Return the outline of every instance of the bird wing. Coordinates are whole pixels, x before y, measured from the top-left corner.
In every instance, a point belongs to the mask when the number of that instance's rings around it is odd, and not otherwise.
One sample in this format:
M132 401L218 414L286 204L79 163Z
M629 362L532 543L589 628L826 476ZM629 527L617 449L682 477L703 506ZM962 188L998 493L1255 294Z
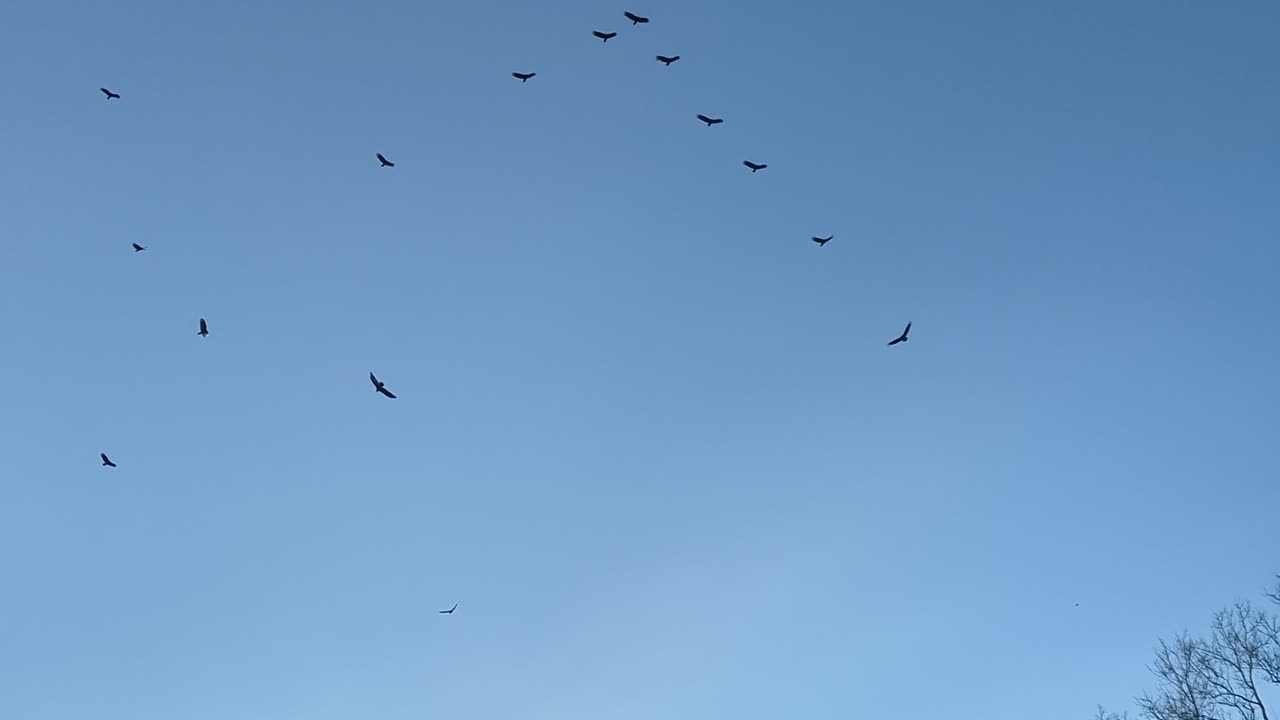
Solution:
M108 457L105 453L100 453L101 460L105 463L109 463L110 461Z
M379 161L383 163L387 163L388 162L386 158L380 153L376 153L376 156Z
M201 318L199 324L201 331L207 332L207 324L205 319Z
M138 243L132 243L132 247L136 250L140 251L144 249L142 245L141 247Z
M911 329L912 325L913 324L909 321L902 334L903 339L907 336Z
M396 399L396 395L392 393L383 385L379 385L377 391L382 394L391 399Z
M624 11L624 16L628 19L633 21L637 21L641 18L629 11Z
M371 381L376 388L380 387L380 384L374 373L370 372L369 377Z
M111 91L105 88L100 88L101 92L108 97L110 97L114 94Z
M704 122L711 122L711 118L701 114L698 114L697 117L700 120Z
M893 346L903 341L904 340L900 337L893 340L888 343L888 346Z

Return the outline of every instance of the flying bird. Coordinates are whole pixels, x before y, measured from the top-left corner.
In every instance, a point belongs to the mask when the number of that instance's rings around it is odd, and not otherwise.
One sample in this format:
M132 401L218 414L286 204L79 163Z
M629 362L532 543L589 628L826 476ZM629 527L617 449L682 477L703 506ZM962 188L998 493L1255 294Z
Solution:
M615 32L606 33L599 31L593 31L593 35L598 38L600 38L603 42L607 43L608 40L616 36L618 34Z
M131 244L135 252L140 252L146 250L146 248L135 242Z
M698 113L697 118L703 122L709 127L716 124L722 123L724 120L721 118L712 118Z
M680 59L680 56L665 56L659 55L655 57L658 61L663 63L664 65L669 66Z
M119 99L121 96L118 94L113 92L106 88L100 88L100 91L105 95L108 100L113 99Z
M453 607L447 610L440 610L438 614L453 614L458 606L459 605L455 603Z
M769 166L766 164L756 164L749 161L743 161L744 166L750 168L753 173L759 170L767 168Z
M209 334L206 320L202 317L199 322L199 330L198 335L205 338Z
M633 25L646 24L650 22L650 18L639 16L629 11L624 11L624 16L628 19L632 21Z
M369 377L375 388L375 391L382 394L391 399L395 399L397 396L390 392L382 381L378 380L374 374L370 372Z
M109 458L105 453L99 453L102 461L102 466L113 467L114 468L118 466L112 461Z
M376 153L376 156L380 163L380 167L395 167L394 163L388 160L380 153Z
M834 235L825 238L817 237L816 236L812 237L812 241L816 243L821 247L834 238Z
M911 322L908 323L900 336L888 343L889 347L895 345L899 343L906 342L911 328Z
M512 76L522 81L522 83L536 76L536 73L523 73L513 72Z

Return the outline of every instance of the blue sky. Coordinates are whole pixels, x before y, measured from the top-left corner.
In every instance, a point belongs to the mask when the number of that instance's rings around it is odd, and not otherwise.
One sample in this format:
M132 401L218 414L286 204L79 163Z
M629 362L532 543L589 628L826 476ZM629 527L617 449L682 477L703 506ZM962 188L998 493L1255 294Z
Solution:
M1097 702L1119 707L1150 684L1144 667L1157 636L1200 625L1215 606L1260 591L1277 568L1277 230L1280 226L1280 6L1267 2L708 2L212 3L19 3L0 9L5 105L0 117L2 409L0 693L8 716L27 720L527 718L886 717L1084 718ZM392 402L373 393L372 370L400 397ZM652 16L650 26L630 27L624 8ZM911 320L911 342L884 347ZM706 129L695 113L727 118ZM592 30L620 32L604 46Z

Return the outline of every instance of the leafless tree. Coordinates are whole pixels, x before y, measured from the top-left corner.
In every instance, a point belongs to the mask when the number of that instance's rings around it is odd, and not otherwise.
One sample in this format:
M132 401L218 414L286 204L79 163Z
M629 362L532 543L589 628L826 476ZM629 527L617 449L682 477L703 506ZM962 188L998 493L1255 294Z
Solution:
M1280 618L1245 601L1238 602L1214 614L1208 637L1201 638L1182 633L1171 641L1161 640L1155 651L1155 659L1150 668L1158 682L1157 688L1137 699L1141 715L1149 720L1273 720L1272 711L1264 700L1267 685L1280 686ZM1280 586L1266 595L1280 606ZM1101 713L1098 720L1114 720Z

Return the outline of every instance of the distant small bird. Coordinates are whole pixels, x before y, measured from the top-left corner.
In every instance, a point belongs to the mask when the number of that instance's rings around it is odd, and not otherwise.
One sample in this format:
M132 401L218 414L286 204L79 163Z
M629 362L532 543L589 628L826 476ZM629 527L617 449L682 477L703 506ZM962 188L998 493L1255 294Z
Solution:
M513 72L512 76L522 81L522 83L536 76L536 73L523 73Z
M769 166L766 164L756 164L749 161L743 161L744 166L750 168L753 173L759 170L767 168Z
M639 16L629 11L624 11L624 16L633 22L633 25L646 24L650 22L650 18Z
M680 60L680 56L665 56L659 55L655 57L658 61L663 63L664 65L669 66L676 61Z
M453 614L458 606L459 605L455 603L453 607L447 610L443 610L439 611L438 610L439 614Z
M394 163L388 160L380 153L376 153L376 156L380 163L380 167L395 167Z
M109 458L105 453L99 453L103 464L101 465L114 468L118 466L112 461Z
M139 245L138 243L134 242L132 246L135 252L141 252L147 249L143 246Z
M834 238L834 235L825 238L817 237L816 236L812 237L812 241L816 243L821 247Z
M202 337L207 337L209 333L206 321L204 318L201 318L199 322L199 330L198 334Z
M122 96L113 92L106 88L100 88L100 91L105 95L108 100L113 99L118 99Z
M911 329L911 322L908 322L902 334L897 338L888 343L889 346L908 341L908 335Z
M720 118L712 118L698 113L697 118L703 122L709 127L713 125L722 123L724 120Z
M1075 605L1075 607L1080 607L1080 603L1078 602L1076 602Z
M395 399L396 395L392 394L386 387L384 383L377 378L371 371L369 377L375 388L375 391L382 394L388 398Z
M617 36L616 32L605 33L600 31L593 31L593 35L601 40L606 43L610 39Z

